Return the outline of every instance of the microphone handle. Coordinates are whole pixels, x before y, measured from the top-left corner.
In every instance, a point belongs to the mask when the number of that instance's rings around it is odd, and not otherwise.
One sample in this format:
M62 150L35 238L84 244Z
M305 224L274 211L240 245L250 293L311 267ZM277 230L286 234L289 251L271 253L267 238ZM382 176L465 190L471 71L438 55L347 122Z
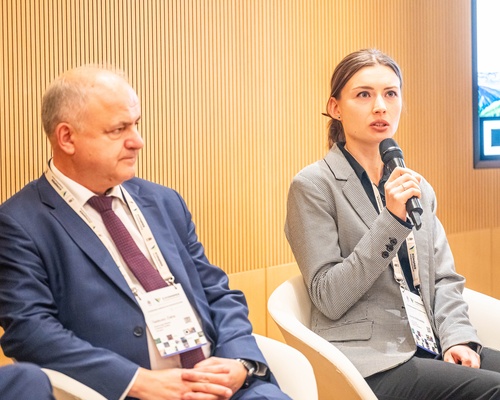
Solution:
M417 197L414 196L407 201L406 205L406 209L410 218L415 226L417 231L418 230L422 227L421 226L422 222L420 217L423 212L423 210L420 201Z
M413 196L407 201L406 205L406 209L409 216L417 230L420 230L422 222L420 217L423 212L422 206L420 201L417 197ZM387 166L388 166L391 172L397 167L406 168L403 158L396 157L391 159L387 162Z

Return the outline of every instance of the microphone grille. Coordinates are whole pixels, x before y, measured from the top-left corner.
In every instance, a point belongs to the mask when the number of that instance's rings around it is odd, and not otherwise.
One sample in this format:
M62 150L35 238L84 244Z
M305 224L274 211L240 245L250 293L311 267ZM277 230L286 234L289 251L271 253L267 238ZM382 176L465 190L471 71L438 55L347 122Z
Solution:
M382 160L385 165L388 161L395 158L399 158L403 159L403 153L395 140L391 138L387 138L380 142L379 147L379 152Z

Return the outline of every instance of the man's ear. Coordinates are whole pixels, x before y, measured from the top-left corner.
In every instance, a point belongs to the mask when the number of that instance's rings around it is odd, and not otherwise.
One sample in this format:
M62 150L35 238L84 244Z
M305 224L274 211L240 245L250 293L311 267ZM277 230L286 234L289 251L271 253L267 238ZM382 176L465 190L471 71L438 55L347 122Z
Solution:
M54 133L54 138L57 145L63 152L69 155L73 155L75 150L74 141L75 129L71 124L64 122L60 122L57 126Z
M339 107L337 101L334 97L330 97L327 105L327 109L329 116L335 119L339 119L340 117L340 112Z

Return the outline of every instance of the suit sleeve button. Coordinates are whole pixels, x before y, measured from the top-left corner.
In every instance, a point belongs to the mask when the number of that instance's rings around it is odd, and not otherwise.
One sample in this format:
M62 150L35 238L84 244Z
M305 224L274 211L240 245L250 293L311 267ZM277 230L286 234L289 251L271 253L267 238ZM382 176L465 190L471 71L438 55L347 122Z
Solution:
M394 249L393 245L386 245L386 249L389 251L393 251Z
M395 245L398 243L397 239L395 238L389 238L390 242L390 244Z
M381 254L384 259L388 258L389 256L389 252L387 251L383 251Z
M144 329L140 326L135 326L133 332L134 336L139 337L141 337L143 335L144 331Z

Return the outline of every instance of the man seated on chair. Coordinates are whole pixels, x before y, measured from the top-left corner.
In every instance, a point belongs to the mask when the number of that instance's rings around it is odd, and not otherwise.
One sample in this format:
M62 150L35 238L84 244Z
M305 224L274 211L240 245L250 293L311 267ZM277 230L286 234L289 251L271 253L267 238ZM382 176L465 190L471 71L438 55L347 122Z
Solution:
M141 112L138 96L121 74L93 66L84 66L64 73L49 86L42 101L42 121L54 153L44 174L0 206L0 322L5 331L1 341L6 355L35 363L61 372L89 386L110 399L129 397L148 399L289 399L277 386L254 339L244 296L241 292L229 289L227 275L220 269L210 264L197 237L191 215L179 194L170 189L135 177L137 156L144 143L138 129Z
M0 367L0 396L2 400L54 400L52 389L49 379L45 373L37 366L27 363L19 363Z

